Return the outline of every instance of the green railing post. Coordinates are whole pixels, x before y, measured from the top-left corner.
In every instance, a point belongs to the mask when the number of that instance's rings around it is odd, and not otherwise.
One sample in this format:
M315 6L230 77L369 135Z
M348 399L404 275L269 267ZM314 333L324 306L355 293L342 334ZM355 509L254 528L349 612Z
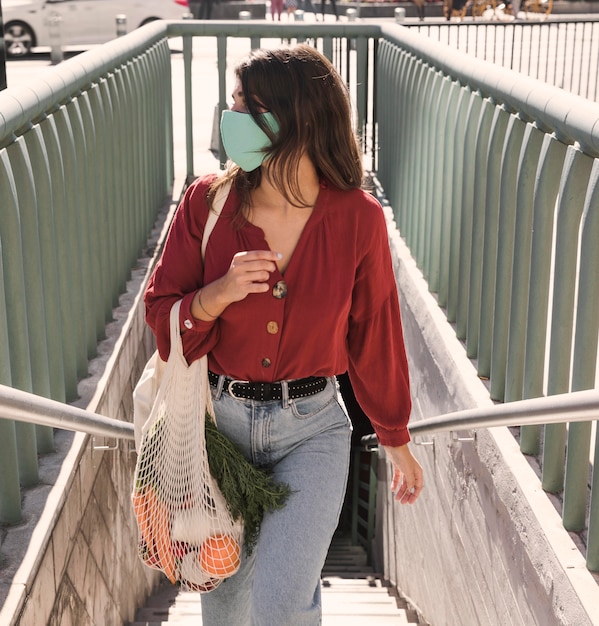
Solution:
M599 494L599 471L596 470L599 468L599 429L597 429L595 444L595 452L593 466L594 468L592 480L591 491L596 496L591 500L587 539L587 556L586 561L588 569L594 572L599 572L599 497L596 495Z
M514 254L509 319L508 344L506 365L505 401L514 401L523 399L524 363L526 335L526 316L529 304L529 290L532 238L533 204L536 174L544 135L533 124L528 123L524 132L523 145L519 167L518 184L516 200L517 206L514 236Z
M0 524L12 524L20 522L22 518L21 503L21 495L19 485L19 473L17 455L17 445L15 427L15 422L0 419L0 474L1 478L0 483Z
M466 351L469 358L477 358L480 329L480 317L482 290L483 240L484 242L486 180L488 145L494 117L494 104L486 97L482 102L480 115L477 124L476 143L473 161L475 172L474 179L472 229L471 247L468 251L470 263L469 293L467 321Z
M495 305L492 333L492 341L490 375L490 394L492 399L503 401L505 394L505 384L510 304L511 298L514 250L516 233L515 229L517 210L517 194L519 175L520 154L524 135L525 126L521 119L512 114L508 122L502 157L503 164L501 173L497 245L497 259L494 301Z
M500 181L504 140L510 115L503 107L495 107L495 114L490 136L486 161L487 172L484 208L484 233L482 251L482 274L479 331L477 357L477 367L479 376L489 379L491 372L491 355L497 267L500 187Z
M425 257L422 262L422 271L428 281L430 292L438 293L441 283L441 261L442 211L445 178L444 169L444 151L439 144L439 138L445 136L446 121L445 116L451 94L451 81L440 73L435 73L434 78L435 85L433 102L430 104L434 118L433 124L431 150L431 181L431 202L427 212L429 216L427 222L429 229L425 238L426 246ZM406 125L410 122L406 121Z
M570 358L572 346L572 331L574 319L574 294L576 282L576 274L579 228L589 176L591 171L592 159L574 147L568 146L561 181L557 208L555 236L554 269L547 388L548 395L563 393L570 391ZM545 439L543 451L543 471L542 484L545 491L558 492L562 490L565 471L566 437L566 424L555 424L545 427Z
M453 125L455 136L452 159L453 173L453 184L451 196L451 210L448 241L449 247L447 261L447 284L446 288L447 316L448 321L455 323L457 316L460 277L459 273L462 226L464 214L463 207L464 188L463 186L465 171L470 166L469 159L466 158L464 137L465 137L472 94L469 89L462 87L459 92L456 109L456 117ZM460 206L462 210L455 210Z
M425 71L425 64L419 64L412 94L413 100L413 136L414 142L412 146L413 163L410 174L412 193L412 210L414 217L412 221L411 234L412 246L415 252L414 257L420 259L423 272L426 255L426 227L429 214L428 194L427 165L429 159L426 122L427 112L429 105L430 92L435 81L430 72ZM420 140L416 140L419 134ZM416 166L419 161L420 167Z
M572 360L572 391L594 388L595 384L599 330L599 282L597 278L597 268L599 268L599 161L595 161L588 186L590 193L586 199L581 222L580 249L578 265L579 271L579 278L577 287L575 336ZM571 531L582 531L585 527L588 492L589 458L592 423L570 423L568 432L563 511L564 528ZM593 473L599 473L599 467L595 465Z
M51 174L50 158L45 143L41 127L37 125L24 137L32 168L35 172L35 182L40 254L40 274L43 298L37 300L44 317L39 321L45 328L44 339L48 349L42 348L48 369L48 384L47 397L60 401L65 401L63 352L61 343L62 329L58 291L57 265L55 244L56 240L53 200L53 182ZM45 442L40 441L40 433L38 428L38 447L42 453L53 448L53 438L51 429L47 429ZM46 395L42 390L35 392L41 395Z
M533 203L533 215L529 289L529 305L527 314L523 388L523 399L539 397L544 394L544 371L549 304L550 272L554 218L554 209L566 150L566 146L549 134L544 135L536 178L536 190ZM541 427L529 426L522 429L521 448L522 453L536 454L540 447Z
M193 112L192 89L192 70L193 48L193 36L185 34L183 37L183 58L184 70L185 98L185 122L186 144L186 157L187 161L186 176L189 181L194 175L193 138Z
M463 341L468 335L468 304L470 297L470 278L473 260L471 256L473 241L473 227L474 213L477 208L474 202L474 191L476 183L476 168L471 164L467 164L463 169L463 182L462 186L463 196L461 201L462 211L460 230L459 269L458 267L459 283L457 291L456 316L456 335ZM479 93L471 92L469 106L466 116L464 149L467 154L474 154L476 150L480 115L482 106L482 99Z
M19 522L22 518L21 507L21 497L19 483L15 425L13 421L0 419L0 523L11 524ZM6 312L6 306L2 251L2 237L0 237L0 346L8 346L9 334ZM8 350L0 350L0 384L11 385L11 367Z
M222 112L228 108L227 103L226 73L227 67L227 37L220 34L217 38L217 55L218 77L219 85L218 89L219 97L218 109L219 115L219 123ZM227 159L220 133L219 134L219 159L221 169L224 169Z

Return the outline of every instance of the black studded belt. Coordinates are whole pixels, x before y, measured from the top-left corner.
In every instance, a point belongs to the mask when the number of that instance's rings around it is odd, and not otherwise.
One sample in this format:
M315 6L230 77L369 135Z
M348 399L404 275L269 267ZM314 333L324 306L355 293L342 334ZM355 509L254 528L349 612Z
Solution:
M231 396L237 399L245 399L261 401L278 401L282 399L282 385L280 382L270 383L255 383L237 380L225 377L223 389L227 391ZM294 399L314 395L324 390L327 384L327 378L323 377L310 377L306 378L287 381L288 393L288 399ZM210 371L209 372L209 382L215 388L218 384L220 376Z

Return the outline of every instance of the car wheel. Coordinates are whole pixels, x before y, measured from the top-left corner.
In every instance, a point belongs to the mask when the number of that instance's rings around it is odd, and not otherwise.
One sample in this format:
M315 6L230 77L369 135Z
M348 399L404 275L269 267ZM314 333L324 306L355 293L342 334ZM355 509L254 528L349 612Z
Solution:
M18 21L8 22L5 26L5 35L4 35L7 57L22 57L28 55L35 44L35 38L32 28L25 23Z

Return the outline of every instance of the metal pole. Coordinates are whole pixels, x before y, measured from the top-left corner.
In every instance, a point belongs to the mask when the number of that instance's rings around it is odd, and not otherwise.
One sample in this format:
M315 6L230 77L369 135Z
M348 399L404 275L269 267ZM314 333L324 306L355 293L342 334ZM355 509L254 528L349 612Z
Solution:
M123 36L127 34L127 16L124 14L117 14L115 20L116 18L116 36L119 37Z
M183 35L183 59L184 75L185 119L186 143L186 155L187 169L186 176L187 180L192 180L194 175L193 135L193 117L192 94L192 79L193 35ZM185 14L183 19L191 19L191 14Z
M22 514L21 507L21 497L19 485L19 475L15 426L13 420L0 420L0 523L12 524L21 521ZM0 241L0 346L7 347L9 332L6 316L4 274L2 256L2 244ZM0 349L0 384L11 384L11 366L7 349Z
M224 34L217 37L217 62L219 78L219 120L223 110L227 109L226 71L227 63L227 38ZM220 168L224 170L227 158L222 141L222 139L219 132L219 152Z
M61 39L60 24L62 20L61 16L53 11L48 17L48 25L51 44L51 63L54 65L61 63L64 59Z
M14 421L0 419L0 474L2 478L0 482L0 523L7 524L14 524L20 522L22 518L21 497L19 486L19 474L17 454L17 445L15 425Z
M408 426L413 437L437 433L503 426L518 426L534 424L548 424L565 422L582 422L596 420L599 415L599 389L591 389L506 403L483 407L463 410L415 421ZM377 435L367 435L361 438L362 444L368 447L377 446Z
M22 425L41 424L55 428L78 431L98 436L130 440L134 440L134 427L132 423L104 416L73 406L32 394L7 386L0 384L0 423L4 420L12 420Z

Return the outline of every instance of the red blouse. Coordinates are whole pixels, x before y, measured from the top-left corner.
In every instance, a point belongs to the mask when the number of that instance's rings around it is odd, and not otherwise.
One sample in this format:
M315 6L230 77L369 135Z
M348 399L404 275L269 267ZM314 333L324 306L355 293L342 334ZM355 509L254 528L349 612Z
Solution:
M239 228L231 225L231 216L239 200L232 190L207 244L205 266L202 270L201 243L208 212L205 198L208 187L214 179L213 175L198 180L189 187L176 213L161 257L152 275L145 294L147 322L155 334L160 355L166 360L170 349L169 314L174 301L182 298L180 325L188 330L183 335L184 352L189 362L209 352L209 370L240 380L270 382L316 376L333 376L348 371L357 400L370 420L381 444L393 446L406 444L410 438L407 427L411 406L408 372L396 285L391 260L385 218L377 200L362 190L342 191L323 181L316 204L283 275L277 271L271 274L269 292L248 295L244 300L229 305L215 322L194 319L189 308L198 288L219 278L227 272L234 254L241 251L269 249L261 229L248 222Z

